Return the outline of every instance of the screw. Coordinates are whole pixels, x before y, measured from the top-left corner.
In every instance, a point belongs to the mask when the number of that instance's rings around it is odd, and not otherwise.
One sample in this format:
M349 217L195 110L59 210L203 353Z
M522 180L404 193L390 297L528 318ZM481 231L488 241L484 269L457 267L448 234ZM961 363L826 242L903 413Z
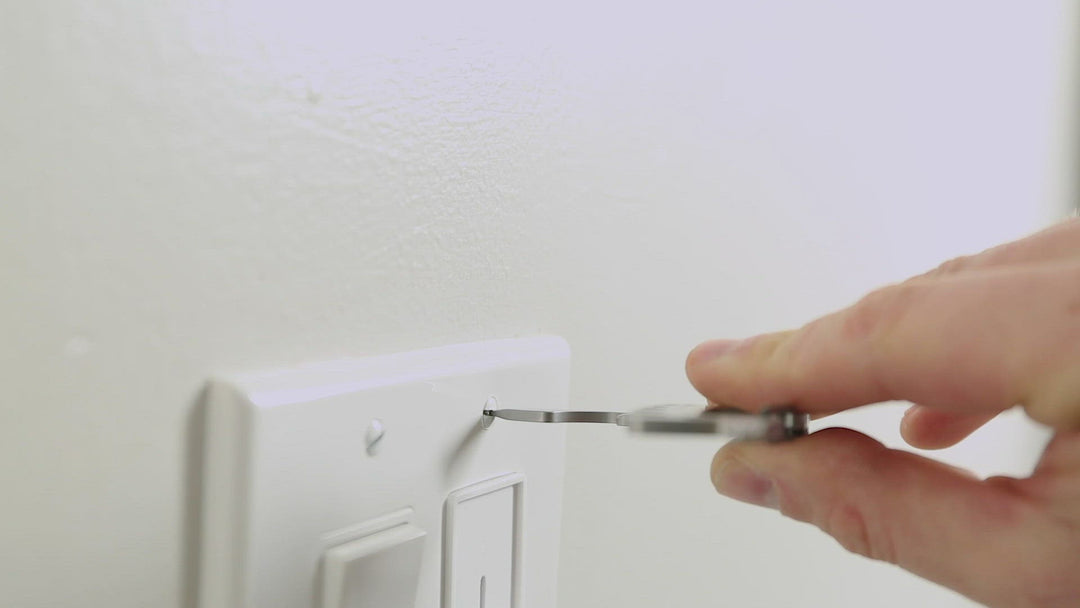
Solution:
M489 413L498 409L498 401L494 396L490 396L485 403L481 419L481 427L486 430L492 423L495 416Z
M365 438L366 442L366 450L369 456L375 456L378 450L379 445L386 433L385 428L381 420L377 419L373 419L367 429Z

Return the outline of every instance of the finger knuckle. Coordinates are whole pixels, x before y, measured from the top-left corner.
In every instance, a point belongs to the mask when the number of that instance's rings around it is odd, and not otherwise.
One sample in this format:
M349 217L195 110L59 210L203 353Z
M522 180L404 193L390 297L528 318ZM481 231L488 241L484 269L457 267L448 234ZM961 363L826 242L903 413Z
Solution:
M881 532L879 528L871 526L863 511L849 503L840 503L829 510L822 529L837 540L846 550L868 558L896 564L894 547L887 535Z
M971 267L974 261L975 256L968 256L957 257L946 261L940 264L932 270L922 276L929 279L930 278L946 276L956 274Z
M734 403L741 407L754 408L775 406L777 395L785 395L791 392L793 378L792 371L793 343L798 332L781 332L762 336L754 341L750 347L747 361L751 363L740 368L739 373L743 381L736 388L738 392L732 392Z
M886 335L900 323L913 302L918 296L919 288L911 284L901 284L886 287L871 292L854 305L844 318L842 330L846 339L876 341Z

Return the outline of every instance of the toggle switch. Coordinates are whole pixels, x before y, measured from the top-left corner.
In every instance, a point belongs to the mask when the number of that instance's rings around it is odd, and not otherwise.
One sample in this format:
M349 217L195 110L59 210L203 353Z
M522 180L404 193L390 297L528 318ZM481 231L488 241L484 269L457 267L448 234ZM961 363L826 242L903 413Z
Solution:
M443 608L516 608L520 606L521 584L521 566L524 475L514 473L491 479L453 492L446 500L444 514L443 577Z
M379 608L396 607L411 608L415 603L425 532L412 524L403 523L328 549L324 555L323 568L322 608Z

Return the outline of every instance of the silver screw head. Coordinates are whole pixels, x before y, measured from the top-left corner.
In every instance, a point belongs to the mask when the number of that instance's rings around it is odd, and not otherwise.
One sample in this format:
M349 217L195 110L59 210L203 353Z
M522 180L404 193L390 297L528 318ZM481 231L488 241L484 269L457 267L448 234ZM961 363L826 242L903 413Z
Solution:
M498 401L494 396L490 396L485 402L481 420L481 427L484 429L488 429L494 420L494 416L488 413L490 411L498 410Z

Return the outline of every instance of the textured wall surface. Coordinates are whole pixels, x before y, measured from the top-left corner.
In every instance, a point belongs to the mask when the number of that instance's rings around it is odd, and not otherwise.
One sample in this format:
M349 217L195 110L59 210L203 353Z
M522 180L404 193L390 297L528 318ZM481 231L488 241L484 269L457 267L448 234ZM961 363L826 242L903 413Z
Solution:
M798 323L944 258L1023 234L1062 214L1070 191L1067 178L1073 2L835 2L540 3L529 10L465 3L381 4L188 0L91 2L61 1L9 5L0 23L0 605L190 608L196 405L201 385L211 374L545 332L565 336L574 350L573 399L580 407L619 408L695 397L681 373L685 352L707 336L739 336ZM589 428L570 434L561 585L562 606L865 606L946 605L952 596L885 566L848 556L817 532L713 496L706 473L715 442L632 441L610 429ZM1017 426L1021 440L982 464L1003 469L1027 467L1038 437ZM887 409L859 422L887 436L897 416Z

